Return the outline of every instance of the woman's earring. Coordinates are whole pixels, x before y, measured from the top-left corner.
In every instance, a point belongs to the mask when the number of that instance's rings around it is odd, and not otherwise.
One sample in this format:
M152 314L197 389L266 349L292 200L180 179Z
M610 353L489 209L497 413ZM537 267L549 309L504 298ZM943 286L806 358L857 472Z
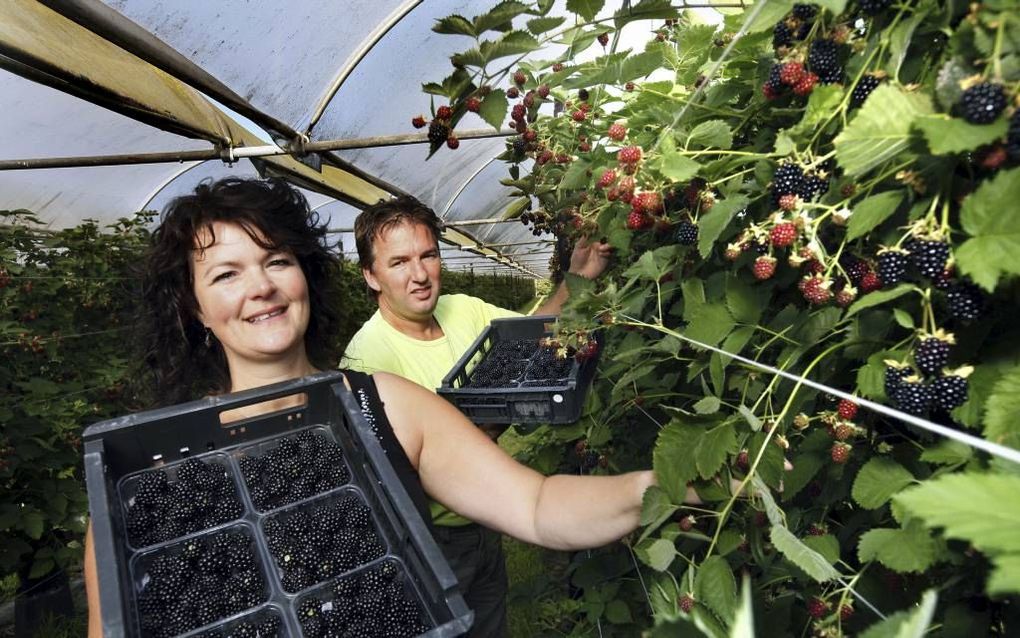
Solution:
M209 327L205 327L204 344L206 348L210 348L212 340L212 332Z

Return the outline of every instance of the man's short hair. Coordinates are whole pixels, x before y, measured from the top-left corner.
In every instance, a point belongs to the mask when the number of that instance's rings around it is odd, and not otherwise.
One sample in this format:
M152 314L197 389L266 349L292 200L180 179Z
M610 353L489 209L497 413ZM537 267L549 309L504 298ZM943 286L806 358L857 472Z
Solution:
M433 210L412 196L404 195L393 199L381 201L365 209L357 216L354 226L355 241L361 268L370 270L374 259L373 242L376 237L403 223L421 224L430 231L438 246L443 224Z

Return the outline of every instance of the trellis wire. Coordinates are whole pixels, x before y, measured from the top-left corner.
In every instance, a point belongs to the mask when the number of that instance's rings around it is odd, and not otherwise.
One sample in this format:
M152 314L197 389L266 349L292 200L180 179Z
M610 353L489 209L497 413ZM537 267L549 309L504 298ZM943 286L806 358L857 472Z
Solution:
M54 336L48 336L44 337L39 335L32 336L39 336L38 343L44 343L52 341L60 341L70 339L122 331L132 329L129 327L120 327L111 329L82 333ZM24 341L14 340L16 341L0 342L0 346L20 345Z

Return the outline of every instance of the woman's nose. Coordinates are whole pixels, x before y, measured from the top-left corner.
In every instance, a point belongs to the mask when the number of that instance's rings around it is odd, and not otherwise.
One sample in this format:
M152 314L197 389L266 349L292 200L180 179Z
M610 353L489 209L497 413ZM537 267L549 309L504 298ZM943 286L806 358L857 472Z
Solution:
M254 298L265 297L271 295L275 290L275 285L272 279L264 271L260 270L253 274L249 289L249 295Z

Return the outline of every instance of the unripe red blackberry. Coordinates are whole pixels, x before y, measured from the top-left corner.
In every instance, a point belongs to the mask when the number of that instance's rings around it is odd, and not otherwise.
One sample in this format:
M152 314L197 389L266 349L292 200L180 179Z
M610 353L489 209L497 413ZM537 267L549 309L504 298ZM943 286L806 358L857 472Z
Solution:
M428 123L423 115L419 115L412 118L411 123L414 128L424 128Z

